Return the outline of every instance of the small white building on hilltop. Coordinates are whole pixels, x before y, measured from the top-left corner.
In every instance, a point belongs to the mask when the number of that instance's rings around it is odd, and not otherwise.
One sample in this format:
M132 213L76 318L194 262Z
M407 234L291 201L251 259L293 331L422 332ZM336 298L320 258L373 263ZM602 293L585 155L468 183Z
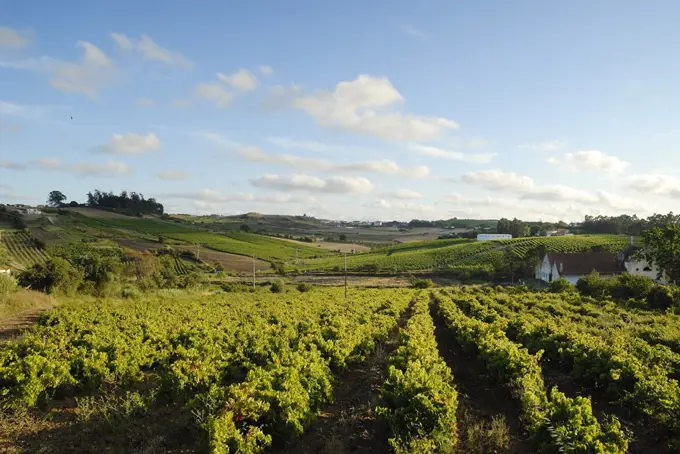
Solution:
M510 234L499 234L495 233L497 234L478 234L476 238L477 241L490 241L495 240L512 239L512 235Z

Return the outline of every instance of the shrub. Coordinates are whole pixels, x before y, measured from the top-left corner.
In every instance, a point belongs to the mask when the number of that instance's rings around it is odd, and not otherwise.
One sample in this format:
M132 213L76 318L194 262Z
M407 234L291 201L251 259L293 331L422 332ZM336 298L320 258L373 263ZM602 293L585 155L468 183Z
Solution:
M73 267L70 263L63 259L59 258L54 258L43 264L36 264L18 276L19 283L23 286L28 287L51 294L63 294L67 295L72 294L76 290L83 280L84 276L81 271Z
M130 285L123 287L121 291L121 296L124 298L132 299L136 299L140 298L141 294L140 290L138 288L131 285Z
M0 304L6 304L18 290L19 288L17 281L14 277L4 274L0 274Z
M568 280L564 278L559 279L551 282L549 286L550 292L555 293L563 293L570 292L575 290L575 288Z
M309 283L302 282L297 284L296 288L299 292L303 293L312 290L313 286Z
M662 309L664 310L672 306L674 301L674 292L670 287L662 285L656 284L651 289L648 293L647 298L647 303L651 309Z
M600 277L599 273L592 271L592 272L578 280L576 286L577 290L584 296L590 296L600 298L611 294L611 290L614 280Z
M283 281L278 280L280 281L276 281L271 284L270 291L273 293L282 293L284 290L284 285Z
M248 292L254 292L253 286L246 283L240 282L234 282L230 283L226 283L221 286L222 290L229 293Z
M612 297L626 300L632 298L639 300L645 300L655 284L652 279L645 276L638 276L626 273L624 273L616 278L614 285L612 287Z
M420 289L424 289L432 287L434 284L432 280L430 279L417 279L412 282L411 287L413 288Z

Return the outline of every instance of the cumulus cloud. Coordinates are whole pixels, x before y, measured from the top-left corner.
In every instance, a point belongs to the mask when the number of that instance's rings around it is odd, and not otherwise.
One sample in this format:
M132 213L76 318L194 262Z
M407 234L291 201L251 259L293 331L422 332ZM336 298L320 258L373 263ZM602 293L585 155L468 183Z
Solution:
M315 119L319 125L342 129L374 136L391 141L428 141L442 136L446 131L458 128L458 124L451 120L441 117L434 117L405 114L394 108L404 101L403 97L387 78L380 78L367 75L359 75L355 80L339 82L333 90L318 90L306 93L301 87L274 87L268 104L276 106L289 105L304 111Z
M226 203L240 202L267 204L305 204L307 205L320 203L317 199L310 195L300 195L284 193L264 194L256 194L239 192L233 193L225 193L211 189L201 189L197 191L182 192L163 194L163 199L176 200L189 200L203 204L203 207L209 207L215 210L219 209L219 206Z
M157 172L156 175L159 179L173 181L187 180L189 178L189 174L186 172L178 170L169 170L167 171Z
M258 81L254 74L246 69L239 69L236 73L227 76L221 73L217 74L218 79L235 89L241 91L252 91L257 87Z
M645 195L651 194L665 196L673 198L680 198L680 180L672 176L660 174L637 174L639 175L634 175L628 179L628 186L632 189Z
M167 65L181 67L190 67L194 64L179 52L169 50L160 46L147 35L143 35L138 39L131 38L123 34L117 33L110 33L111 37L122 51L135 51L141 54L145 59L162 62Z
M606 154L598 150L586 150L573 153L565 153L562 160L555 158L550 158L546 161L556 165L563 164L574 170L583 171L592 171L614 173L620 173L628 167L629 163L615 156Z
M299 174L285 177L270 174L250 180L251 184L256 187L289 191L290 190L300 190L323 193L344 194L363 194L371 192L373 188L373 184L367 179L363 177L331 177L325 179L313 176Z
M265 65L261 65L259 69L260 69L260 72L264 75L270 75L273 73L273 69L271 66Z
M136 106L139 107L154 107L156 104L154 100L150 98L137 98L135 101Z
M561 150L565 148L567 144L566 141L558 140L551 140L553 141L548 141L536 143L530 143L518 145L518 149L522 150L542 152L556 152Z
M199 98L212 102L218 107L226 107L230 105L234 98L234 94L227 89L224 85L218 82L205 82L197 84L194 88L194 95Z
M409 189L399 189L393 193L392 197L399 199L420 199L424 197L423 194L417 192Z
M480 153L474 154L444 149L432 146L415 144L410 146L410 149L421 155L470 163L481 164L485 164L490 162L496 154L494 153Z
M2 101L0 99L0 117L10 117L8 116L34 121L44 120L54 109L52 106L21 104L12 102Z
M323 159L302 157L293 155L268 153L255 146L250 146L237 151L238 155L250 161L271 163L303 170L319 171L331 173L350 173L367 172L400 175L416 178L423 178L429 175L429 169L425 166L416 166L409 168L403 168L393 161L387 160L356 162L335 162Z
M32 34L27 31L21 31L5 26L0 26L0 48L17 49L26 47L32 42Z
M92 98L96 98L98 90L108 87L115 79L118 71L115 65L105 53L92 43L79 41L77 45L83 49L83 56L79 62L65 62L48 58L43 60L41 66L35 69L43 70L51 74L50 85L61 91L80 93Z
M141 135L133 133L121 134L114 134L111 138L109 144L96 146L94 151L104 153L127 155L138 155L148 152L161 150L162 146L160 140L155 133L151 132L146 135Z
M462 181L468 184L479 186L492 191L501 191L506 190L518 192L528 191L534 188L534 181L529 177L519 175L513 172L506 172L496 169L491 170L485 170L475 171L464 174L461 178Z

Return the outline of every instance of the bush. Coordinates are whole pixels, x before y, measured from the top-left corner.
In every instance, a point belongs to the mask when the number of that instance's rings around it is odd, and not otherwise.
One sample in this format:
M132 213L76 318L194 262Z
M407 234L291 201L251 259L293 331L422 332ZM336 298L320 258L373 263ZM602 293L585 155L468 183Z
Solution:
M624 273L616 278L615 282L611 289L612 293L612 297L626 300L632 298L639 300L645 300L655 284L653 280L645 276L638 276L626 273Z
M250 285L246 283L240 282L234 282L232 283L226 283L221 286L222 290L229 293L250 292L255 292L254 288Z
M655 284L648 293L647 298L647 303L650 308L655 309L660 309L665 310L672 306L674 302L674 293L671 287L657 284Z
M74 293L83 280L84 276L81 271L73 267L70 263L63 259L59 258L54 258L43 264L37 264L20 274L18 278L20 285L51 294L63 294L68 295Z
M130 285L123 287L121 291L121 295L123 298L134 299L139 299L141 295L141 293L139 289L138 288L131 285Z
M8 302L17 291L18 291L19 287L16 279L10 275L0 274L0 304L4 304Z
M311 291L313 287L312 284L308 283L303 282L299 283L298 283L296 287L297 290L302 293L306 292Z
M432 287L434 284L432 280L430 279L417 279L412 282L411 287L417 289L424 289Z
M614 283L613 279L601 278L598 272L594 271L581 278L577 282L576 287L579 292L580 293L585 296L590 296L598 298L601 298L611 294L611 289Z
M564 278L559 279L551 282L549 286L550 292L555 293L562 293L571 292L575 290L575 288L569 281Z
M279 280L272 283L270 290L273 293L280 293L284 292L284 284L283 282Z

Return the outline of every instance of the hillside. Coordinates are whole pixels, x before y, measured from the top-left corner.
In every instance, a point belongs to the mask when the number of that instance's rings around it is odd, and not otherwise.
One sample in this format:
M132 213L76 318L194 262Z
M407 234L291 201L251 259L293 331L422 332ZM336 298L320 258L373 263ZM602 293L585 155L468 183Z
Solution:
M352 271L391 272L467 269L472 270L492 270L503 262L507 253L512 252L517 258L523 258L530 252L544 247L546 252L582 252L596 248L606 251L619 251L628 244L628 237L621 235L594 235L590 236L555 237L535 237L496 241L478 242L474 240L456 239L418 242L376 249L368 253L347 256L347 268ZM341 270L344 266L344 257L330 257L306 261L301 269L313 271Z
M297 258L304 259L328 256L337 253L316 245L290 242L284 240L237 230L215 231L207 225L175 221L155 216L132 217L95 209L77 208L50 212L45 216L27 222L29 234L16 230L5 231L2 240L9 254L13 268L22 269L46 259L50 250L59 246L85 244L97 248L112 248L120 246L141 251L169 246L181 251L185 250L202 255L202 260L212 264L219 263L225 270L239 272L252 270L253 262L257 270L271 269L271 263L293 261ZM178 268L182 269L184 264L179 263ZM35 244L43 244L44 248L39 247ZM39 239L37 243L32 238Z

